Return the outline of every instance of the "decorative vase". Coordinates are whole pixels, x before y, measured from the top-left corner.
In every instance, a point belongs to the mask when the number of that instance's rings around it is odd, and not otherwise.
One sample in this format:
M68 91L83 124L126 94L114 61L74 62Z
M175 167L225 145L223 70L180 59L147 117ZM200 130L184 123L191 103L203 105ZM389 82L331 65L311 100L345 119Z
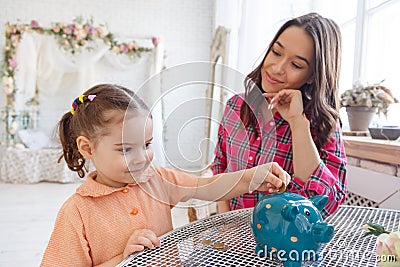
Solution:
M355 106L350 106L346 107L346 109L347 114L350 128L351 131L368 131L368 127L374 115L377 111L377 107Z

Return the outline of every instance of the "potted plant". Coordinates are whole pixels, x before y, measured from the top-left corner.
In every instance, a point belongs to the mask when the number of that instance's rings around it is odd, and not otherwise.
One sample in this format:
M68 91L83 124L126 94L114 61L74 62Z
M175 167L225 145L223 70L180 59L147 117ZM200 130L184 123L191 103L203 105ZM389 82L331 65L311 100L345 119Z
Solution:
M351 131L368 131L368 127L375 113L379 115L383 113L386 116L390 104L397 102L397 100L390 91L391 90L380 84L384 81L379 82L381 83L366 86L358 85L353 86L353 88L345 91L340 97L340 107L346 107L350 128Z

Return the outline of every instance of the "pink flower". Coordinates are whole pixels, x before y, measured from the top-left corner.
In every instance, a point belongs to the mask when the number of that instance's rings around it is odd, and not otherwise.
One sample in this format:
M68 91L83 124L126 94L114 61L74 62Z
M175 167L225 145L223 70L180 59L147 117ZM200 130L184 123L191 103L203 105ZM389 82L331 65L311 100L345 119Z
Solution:
M379 266L385 267L394 266L399 266L400 262L400 232L391 232L390 234L384 233L378 236L377 241L377 259L379 263Z
M104 27L103 26L99 26L95 28L96 32L97 32L97 36L102 39L103 38L108 34L108 30Z
M13 57L8 59L8 63L9 67L12 67L10 68L15 69L17 65L17 62L15 58Z
M121 52L126 53L130 50L129 49L128 46L124 44L125 45L121 45Z
M63 30L66 35L71 35L72 33L72 29L69 27L65 27Z
M93 35L95 31L94 27L91 26L86 24L85 26L84 24L84 29L86 33L88 36L92 36Z
M84 36L80 30L74 30L73 34L75 37L75 39L81 39L85 37L86 35L86 33L84 33Z
M32 26L30 27L34 29L39 28L39 24L37 20L31 20L30 26Z
M11 37L11 43L13 47L17 47L19 43L20 39L20 35L16 34L12 34Z
M155 47L157 47L158 43L159 45L160 39L161 38L156 37L152 37L152 42Z
M53 31L56 33L60 32L60 27L57 25L56 24L53 28Z
M368 223L362 228L367 232L363 236L373 235L378 236L376 243L377 245L376 249L376 253L377 259L379 266L384 267L393 267L400 266L400 232L389 232L385 230L383 226L378 224Z
M7 95L11 94L13 90L12 91L12 87L11 89L10 87L6 85L6 86L3 87L3 90L6 95Z

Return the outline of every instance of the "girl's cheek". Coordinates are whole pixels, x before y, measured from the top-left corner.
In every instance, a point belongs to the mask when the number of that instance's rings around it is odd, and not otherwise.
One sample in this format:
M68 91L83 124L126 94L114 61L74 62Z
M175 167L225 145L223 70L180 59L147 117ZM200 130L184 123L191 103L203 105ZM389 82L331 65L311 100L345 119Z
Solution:
M154 157L154 153L152 149L149 149L147 152L147 157L148 161L152 161Z

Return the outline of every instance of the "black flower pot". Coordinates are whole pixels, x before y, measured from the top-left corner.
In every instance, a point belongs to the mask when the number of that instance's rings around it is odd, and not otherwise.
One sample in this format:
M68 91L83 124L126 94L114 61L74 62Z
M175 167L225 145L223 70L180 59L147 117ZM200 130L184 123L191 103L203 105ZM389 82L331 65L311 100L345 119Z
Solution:
M371 128L373 127L369 128L369 130L370 134L373 139L395 140L400 137L400 126L381 126L383 127Z

